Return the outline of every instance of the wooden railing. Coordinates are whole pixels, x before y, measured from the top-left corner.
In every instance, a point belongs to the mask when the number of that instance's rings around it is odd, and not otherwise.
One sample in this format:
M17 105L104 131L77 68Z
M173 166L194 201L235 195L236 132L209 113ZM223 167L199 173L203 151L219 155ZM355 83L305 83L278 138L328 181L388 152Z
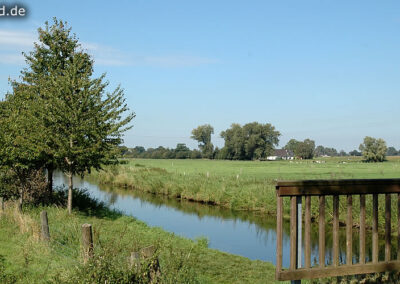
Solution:
M400 179L371 179L367 180L318 180L296 181L279 181L276 186L277 194L277 247L276 280L296 280L382 272L386 271L400 270L400 238L397 239L397 260L391 260L391 194L397 193L398 217L397 232L400 237ZM316 268L311 266L311 199L313 195L319 198L319 214L318 218L319 236L318 244L319 250L319 264ZM290 264L289 269L282 269L283 205L283 197L290 197ZM332 196L332 223L333 251L331 261L332 265L326 266L325 245L325 203L325 196ZM346 221L346 263L341 265L339 261L339 195L345 195L347 208ZM353 215L352 217L353 195L360 195L359 258L359 263L353 263L352 246ZM384 261L379 261L378 236L378 194L385 194L385 256ZM366 201L365 197L372 194L372 262L366 262ZM302 263L302 212L302 200L303 196L305 200L304 225L304 267Z

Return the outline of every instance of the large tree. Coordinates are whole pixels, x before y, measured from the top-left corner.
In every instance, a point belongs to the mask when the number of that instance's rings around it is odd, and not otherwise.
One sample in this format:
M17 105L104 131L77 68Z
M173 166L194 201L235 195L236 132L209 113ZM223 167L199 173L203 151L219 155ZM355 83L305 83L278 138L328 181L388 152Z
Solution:
M97 78L93 77L93 60L81 47L76 37L64 22L54 19L54 23L50 26L46 21L45 29L39 28L39 42L35 43L34 50L25 56L28 67L22 71L22 82L13 82L15 90L26 93L35 98L36 105L42 106L34 113L42 122L39 128L46 136L46 144L50 150L46 149L45 153L51 165L63 171L69 177L68 204L68 212L72 211L73 175L82 175L93 169L100 169L103 164L116 163L119 151L117 146L121 144L123 132L129 128L128 124L134 117L133 113L126 114L128 108L125 102L123 90L119 87L110 93L106 91L108 84L105 80L104 74Z
M312 159L314 155L315 146L315 142L314 141L309 139L305 139L304 141L298 141L294 139L291 139L286 145L284 148L288 150L289 150L293 151L296 156L303 159Z
M40 120L33 114L38 106L37 102L30 97L18 92L6 94L5 100L0 102L0 167L2 171L2 176L11 175L16 178L13 185L18 185L19 209L22 210L24 199L31 184L30 179L33 173L43 167L45 163L45 157L43 153L45 150L45 145L43 142L43 137L39 131Z
M238 124L232 124L230 128L225 131L221 132L221 137L225 139L225 145L222 151L224 156L229 159L240 160L244 160L263 159L270 155L273 151L274 147L278 145L280 133L274 129L276 128L269 123L263 124L254 122L245 124L243 127Z
M191 131L192 135L191 138L199 142L199 147L202 152L203 159L204 158L212 158L213 156L214 147L212 143L211 142L211 136L214 132L214 128L209 124L204 124L206 125L201 125Z
M367 136L366 138L365 136L363 143L359 145L359 150L361 151L364 158L364 161L369 162L381 162L385 161L386 157L387 148L386 143L383 139L378 139L371 137Z

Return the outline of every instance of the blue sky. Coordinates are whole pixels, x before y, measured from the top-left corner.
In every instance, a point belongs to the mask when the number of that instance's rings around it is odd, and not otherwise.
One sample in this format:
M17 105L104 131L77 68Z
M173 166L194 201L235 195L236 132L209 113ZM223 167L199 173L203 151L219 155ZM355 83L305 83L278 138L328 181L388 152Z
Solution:
M166 146L173 147L181 141L192 148L198 144L189 138L191 130L201 124L209 123L215 127L214 144L224 146L219 134L234 122L242 124L255 121L272 124L282 133L280 147L292 138L300 140L310 138L323 145L349 151L357 148L366 135L386 139L388 146L400 147L400 117L398 113L400 90L400 1L158 1L109 1L82 1L43 1L19 2L28 10L25 18L12 19L0 18L0 98L9 88L7 78L17 78L24 64L21 52L32 50L32 43L37 37L36 29L54 17L68 21L83 45L94 58L96 75L106 72L112 90L119 84L124 88L129 107L138 115L133 122L134 127L125 135L126 146L142 145L146 147Z

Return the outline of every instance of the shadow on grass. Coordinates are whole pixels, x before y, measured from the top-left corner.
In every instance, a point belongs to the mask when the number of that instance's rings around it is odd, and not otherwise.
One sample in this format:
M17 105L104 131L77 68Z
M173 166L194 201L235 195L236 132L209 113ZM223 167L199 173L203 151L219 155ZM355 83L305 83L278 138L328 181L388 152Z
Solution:
M89 216L92 216L100 218L105 218L113 220L117 219L122 217L122 213L116 210L109 209L104 202L98 200L90 196L86 189L81 189L75 188L73 191L73 195L72 199L73 209ZM53 194L52 203L59 206L66 207L68 198L68 189L64 187L56 187Z

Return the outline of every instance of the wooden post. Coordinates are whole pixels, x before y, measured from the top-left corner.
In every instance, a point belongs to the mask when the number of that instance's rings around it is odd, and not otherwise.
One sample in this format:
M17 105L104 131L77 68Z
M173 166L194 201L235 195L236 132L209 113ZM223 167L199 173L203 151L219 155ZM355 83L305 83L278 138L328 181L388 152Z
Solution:
M303 267L301 263L302 259L302 209L302 196L297 196L296 199L296 216L297 220L296 233L296 269ZM301 280L294 280L290 282L292 283L290 284L301 284Z
M353 224L352 215L352 195L347 195L347 209L346 228L346 265L352 265L352 228Z
M131 252L131 254L129 260L129 264L131 269L133 268L137 273L140 269L140 257L139 252Z
M0 212L3 213L4 211L4 201L3 197L0 197Z
M158 259L154 255L156 251L156 247L154 246L150 246L144 248L140 250L140 255L142 259L147 260L152 260L148 264L148 273L147 275L150 281L150 283L158 283L158 277L159 279L161 273Z
M89 259L89 258L93 257L93 251L94 245L93 247L93 242L92 225L90 224L83 224L82 227L82 241L84 253L84 263L86 263Z
M325 196L319 196L319 266L324 268L325 264Z
M378 243L378 194L373 194L373 208L372 233L372 261L373 263L377 263L379 258L378 255L379 250Z
M290 199L291 204L290 209L290 265L289 269L291 270L295 270L296 269L297 253L296 247L297 243L296 237L297 225L297 218L296 214L297 208L297 203L296 196L291 196Z
M334 194L333 199L333 263L334 267L339 265L339 196Z
M389 194L385 194L385 261L390 261L391 257L391 195Z
M311 196L306 196L305 199L305 268L310 268L311 266Z
M49 241L50 239L49 227L48 222L48 218L47 213L46 211L42 211L40 215L41 219L41 234L42 240Z
M397 223L398 229L397 246L397 260L400 260L400 194L398 194L398 224Z
M359 260L360 264L365 264L365 220L366 216L365 203L365 195L360 195L360 234L359 232L360 249Z
M283 228L282 224L283 220L283 198L277 195L277 253L276 270L277 274L282 270L282 246Z

